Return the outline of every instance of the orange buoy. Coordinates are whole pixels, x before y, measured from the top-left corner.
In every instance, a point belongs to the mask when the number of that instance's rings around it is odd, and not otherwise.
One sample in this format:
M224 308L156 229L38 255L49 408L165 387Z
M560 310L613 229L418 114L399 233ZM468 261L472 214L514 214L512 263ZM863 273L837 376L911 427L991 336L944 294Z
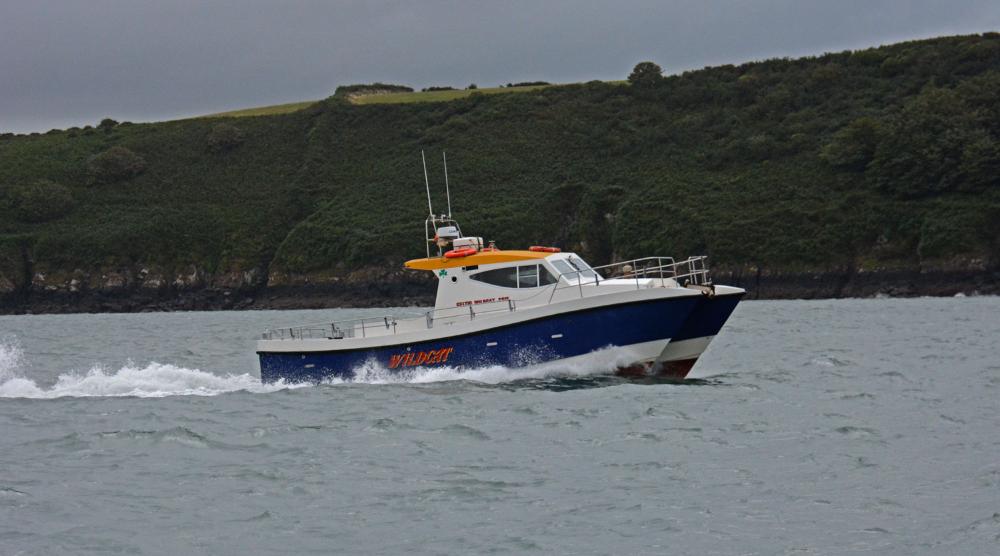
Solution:
M466 257L477 253L476 249L472 248L466 248L462 249L453 250L449 251L444 254L445 258L457 258Z
M561 251L561 249L556 247L538 246L530 246L528 251L537 252L544 252L557 253Z

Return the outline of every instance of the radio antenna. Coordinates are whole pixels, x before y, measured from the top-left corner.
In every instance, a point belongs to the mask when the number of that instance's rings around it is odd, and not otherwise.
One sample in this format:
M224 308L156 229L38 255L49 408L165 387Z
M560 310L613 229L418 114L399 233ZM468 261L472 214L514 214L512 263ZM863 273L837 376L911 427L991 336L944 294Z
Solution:
M447 166L446 155L445 151L442 151L443 160L446 185L446 190L448 213L448 217L451 218L452 213L451 209L450 198L450 190L449 186Z
M430 217L433 219L434 215L431 202L431 197L429 189L429 183L426 162L425 156L423 150L421 150L421 155L423 164L423 168L425 179L425 184L427 195L428 204Z

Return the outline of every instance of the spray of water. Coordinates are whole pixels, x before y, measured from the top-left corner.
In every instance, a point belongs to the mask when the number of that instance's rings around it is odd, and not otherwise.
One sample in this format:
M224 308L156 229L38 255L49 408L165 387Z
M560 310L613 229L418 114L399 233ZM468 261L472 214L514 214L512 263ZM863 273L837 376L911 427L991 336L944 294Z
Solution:
M496 365L470 369L450 367L416 367L402 371L389 369L375 361L369 361L360 367L355 369L353 379L332 379L329 384L359 383L366 384L394 384L413 383L418 384L462 380L488 384L499 384L527 380L561 377L575 377L611 374L618 368L629 364L628 356L616 350L607 349L596 351L572 362L558 361L521 366L514 368Z
M55 383L50 387L43 387L31 379L21 376L24 360L23 352L15 341L5 340L0 342L0 398L118 397L122 396L143 397L160 397L178 395L193 395L208 396L237 391L258 392L262 393L303 386L281 383L263 385L258 378L250 374L232 375L219 375L204 371L153 362L143 366L130 364L116 370L95 366L85 373L71 372L60 374Z
M23 357L23 353L16 341L12 339L0 339L0 384L16 376L16 370L21 367Z

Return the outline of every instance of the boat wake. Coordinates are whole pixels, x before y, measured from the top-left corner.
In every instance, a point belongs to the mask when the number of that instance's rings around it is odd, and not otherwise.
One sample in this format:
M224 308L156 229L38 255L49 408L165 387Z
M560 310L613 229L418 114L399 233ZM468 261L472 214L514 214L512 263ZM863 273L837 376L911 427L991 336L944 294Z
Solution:
M46 387L41 386L34 380L21 376L20 371L23 367L24 357L20 348L14 343L0 342L0 398L20 398L49 399L65 397L160 397L185 395L210 396L239 391L262 393L303 386L280 383L263 385L257 377L250 374L224 375L153 362L143 366L128 364L114 371L97 365L85 373L71 372L60 374L53 385Z
M116 370L97 365L85 372L72 371L60 374L52 386L44 386L23 375L24 354L15 342L0 342L0 398L50 399L68 397L131 397L154 398L173 396L211 396L234 392L267 393L289 389L316 386L311 383L292 384L281 381L271 384L262 384L257 376L248 373L223 375L200 370L153 362L144 365L128 364ZM610 375L623 362L610 350L591 353L584 361L571 364L559 361L516 368L490 366L474 369L462 369L450 367L415 368L400 372L372 362L355 369L355 377L348 379L333 378L322 384L332 386L359 384L385 385L392 384L422 384L455 381L464 381L493 385L512 384L560 379L583 379L589 377Z
M523 381L542 380L557 378L577 378L612 374L620 367L628 364L628 357L615 350L608 349L594 352L571 363L564 361L556 361L513 368L498 365L469 369L445 366L435 367L419 367L403 370L391 370L376 362L370 361L354 370L355 377L348 379L331 379L326 384L420 384L453 381L466 381L494 385Z

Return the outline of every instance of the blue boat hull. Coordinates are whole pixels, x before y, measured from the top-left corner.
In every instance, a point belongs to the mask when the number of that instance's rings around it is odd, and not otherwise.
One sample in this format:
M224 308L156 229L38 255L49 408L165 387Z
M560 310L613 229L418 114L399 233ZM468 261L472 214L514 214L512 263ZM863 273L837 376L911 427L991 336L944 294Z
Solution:
M677 341L717 335L745 293L719 295L711 297L705 296L700 299L696 307L678 331L676 335L672 337L672 341Z
M732 314L745 292L739 291L732 293L702 297L695 308L661 355L661 359L653 370L657 375L674 378L684 378L689 374L701 355Z
M564 313L502 326L484 331L452 336L425 342L351 350L277 352L259 352L262 381L268 383L283 379L289 382L317 382L333 378L350 379L361 366L374 364L385 368L390 372L407 372L419 367L447 366L454 368L478 368L495 365L519 367L578 356L612 346L626 346L673 338L681 331L691 315L704 299L700 296L684 296L628 303Z

